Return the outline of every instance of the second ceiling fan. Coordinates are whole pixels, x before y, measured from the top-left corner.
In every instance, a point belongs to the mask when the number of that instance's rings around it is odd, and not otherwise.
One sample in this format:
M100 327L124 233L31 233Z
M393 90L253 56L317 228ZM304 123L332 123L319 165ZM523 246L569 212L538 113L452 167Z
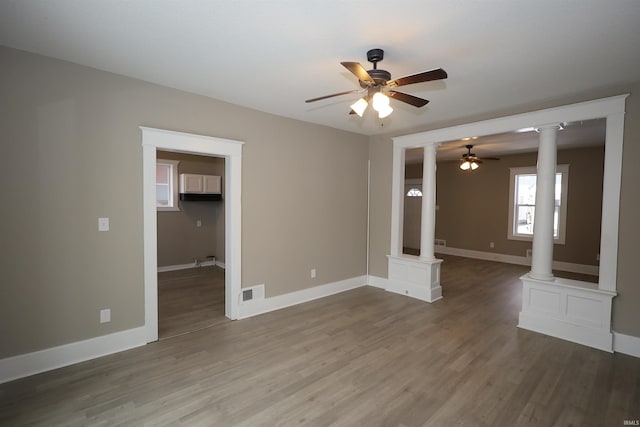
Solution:
M465 147L468 151L462 155L461 160L460 169L464 170L464 171L477 169L483 160L499 160L499 158L493 157L479 157L475 155L477 154L470 152L474 145L468 143Z
M383 60L385 52L381 49L372 49L367 52L367 60L373 64L373 69L367 71L359 62L340 62L344 67L356 76L362 89L347 91L323 96L306 100L307 103L313 102L337 96L358 93L363 93L363 97L351 106L350 114L358 114L361 118L370 102L381 118L387 117L393 110L389 104L389 97L416 107L421 107L427 104L428 100L394 90L395 88L412 84L437 80L446 79L448 74L441 68L423 72L391 80L391 75L388 71L377 68L377 63Z

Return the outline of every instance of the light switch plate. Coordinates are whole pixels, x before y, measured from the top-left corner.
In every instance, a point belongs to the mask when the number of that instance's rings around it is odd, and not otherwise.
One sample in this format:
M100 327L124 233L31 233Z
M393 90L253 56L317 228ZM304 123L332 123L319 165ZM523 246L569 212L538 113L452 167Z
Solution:
M109 222L109 218L107 217L101 217L103 218L98 218L98 230L101 231L109 231L110 227Z

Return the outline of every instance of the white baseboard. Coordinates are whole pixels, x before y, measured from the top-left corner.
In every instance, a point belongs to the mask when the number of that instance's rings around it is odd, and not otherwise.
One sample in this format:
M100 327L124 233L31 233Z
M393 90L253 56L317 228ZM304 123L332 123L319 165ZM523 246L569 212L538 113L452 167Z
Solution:
M614 339L614 351L636 357L640 358L640 338L615 332L613 333Z
M246 301L239 306L240 312L239 319L247 318L295 305L321 298L367 285L367 276L359 276L353 278L331 283L272 297L256 300Z
M613 352L612 345L613 335L609 332L596 328L590 328L575 324L562 320L537 314L520 312L519 317L518 327L543 334L551 336L608 352Z
M157 270L159 273L162 272L174 271L195 268L209 266L218 266L224 269L224 264L218 261L203 261L198 264L193 263L165 266L159 266Z
M215 265L223 269L226 269L226 264L224 263L219 261L215 261Z
M531 266L531 258L527 257L490 252L479 251L442 246L434 246L435 252L445 254L470 258L501 262L519 265ZM558 261L553 261L552 268L557 270L597 276L599 275L599 266L578 264Z
M81 362L118 352L145 345L146 341L146 330L143 326L102 336L16 356L0 359L0 383L6 382Z
M389 282L387 278L378 277L378 276L369 275L368 277L367 275L367 285L378 288L382 289L386 289L389 285Z

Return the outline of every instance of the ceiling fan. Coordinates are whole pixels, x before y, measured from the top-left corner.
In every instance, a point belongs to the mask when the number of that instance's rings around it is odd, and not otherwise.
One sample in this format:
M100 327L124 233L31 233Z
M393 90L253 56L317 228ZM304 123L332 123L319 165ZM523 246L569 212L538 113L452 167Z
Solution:
M395 88L407 85L443 79L447 79L447 73L441 68L423 72L391 80L391 75L388 71L377 68L377 63L383 60L385 52L378 48L367 51L367 60L373 64L373 69L366 71L359 62L340 62L344 67L356 76L362 89L347 91L305 100L309 103L337 96L362 92L363 96L351 106L350 114L358 114L361 118L369 103L373 102L373 107L378 113L380 118L387 117L393 110L389 104L389 97L416 107L421 107L427 104L428 100L394 90Z
M465 170L463 171L470 170L474 170L478 168L481 163L485 160L499 160L499 158L493 157L480 157L476 156L476 154L471 152L473 145L469 144L465 146L468 151L462 155L461 160L460 169Z

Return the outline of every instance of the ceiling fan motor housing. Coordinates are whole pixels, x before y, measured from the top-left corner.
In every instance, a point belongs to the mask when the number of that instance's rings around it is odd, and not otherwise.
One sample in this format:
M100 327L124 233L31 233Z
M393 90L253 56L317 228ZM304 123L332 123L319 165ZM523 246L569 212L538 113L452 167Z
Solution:
M373 63L375 69L375 64L378 62L382 61L384 57L384 51L383 49L375 48L377 49L372 49L367 52L367 57L368 61Z
M384 56L384 49L375 48L367 51L367 60L373 64L373 69L366 71L375 82L377 86L382 86L386 85L387 81L391 80L391 75L387 70L377 69L377 63L383 60ZM360 86L366 88L369 86L361 81L360 82Z
M369 70L367 72L377 85L375 86L383 86L391 79L391 75L388 71L380 69L375 69ZM368 85L364 82L360 81L360 86L367 89Z

